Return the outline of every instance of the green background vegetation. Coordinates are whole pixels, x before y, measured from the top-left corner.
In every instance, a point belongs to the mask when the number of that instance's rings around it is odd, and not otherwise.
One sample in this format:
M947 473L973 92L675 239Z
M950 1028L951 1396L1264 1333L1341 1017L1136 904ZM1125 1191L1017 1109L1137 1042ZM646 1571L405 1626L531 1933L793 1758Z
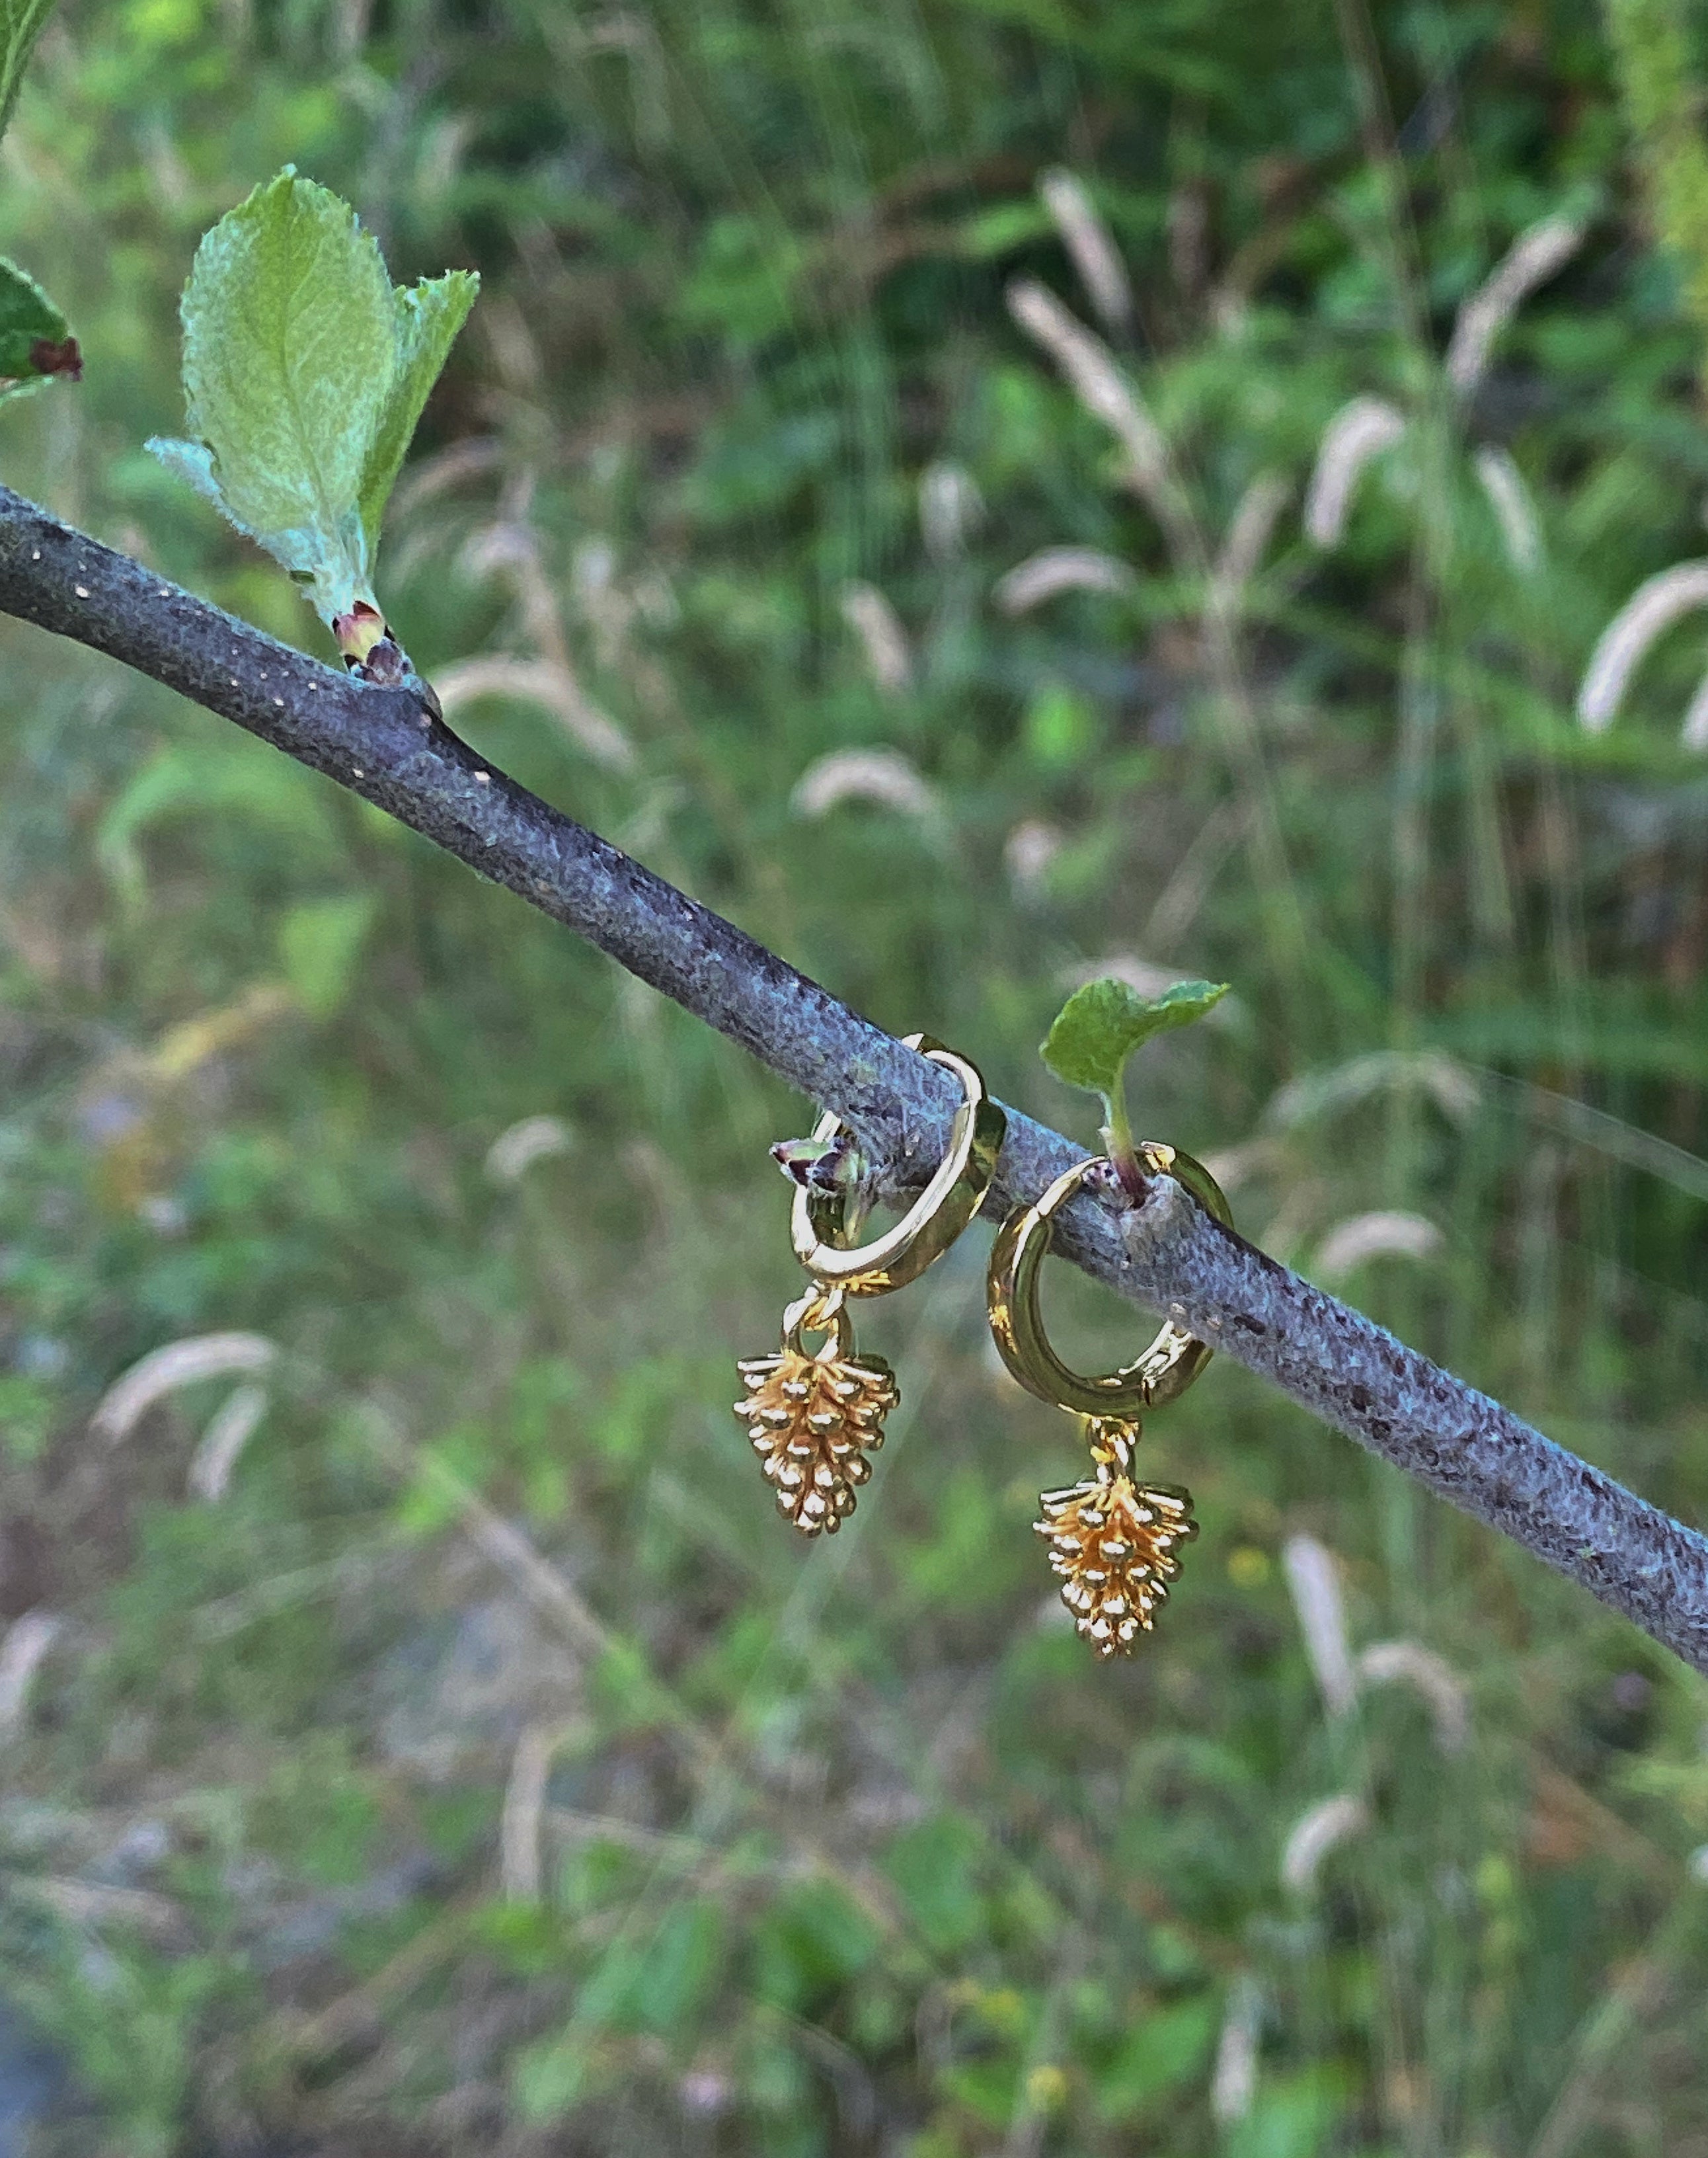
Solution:
M1194 1489L1205 1528L1157 1637L1130 1666L1096 1669L1051 1601L1034 1495L1078 1473L1072 1427L1000 1378L981 1327L982 1231L863 1329L900 1370L906 1402L850 1529L809 1548L777 1521L728 1404L797 1283L767 1148L810 1114L732 1049L515 903L219 721L73 648L0 631L0 1608L65 1619L0 1755L0 1995L61 2055L66 2083L36 2148L75 2154L565 2152L1558 2158L1708 2151L1705 1691L1628 1628L1223 1363L1147 1436L1151 1465ZM1095 1115L1035 1054L1066 989L1114 955L1234 985L1215 1018L1147 1049L1133 1080L1136 1128L1220 1160L1245 1230L1325 1279L1337 1226L1385 1210L1433 1223L1433 1248L1341 1264L1335 1287L1685 1519L1708 1515L1708 761L1678 742L1705 651L1700 617L1668 633L1610 732L1580 730L1572 698L1597 634L1645 576L1705 552L1700 265L1655 245L1642 180L1668 142L1700 152L1659 66L1632 96L1658 132L1635 149L1603 20L1582 0L1346 7L1209 0L78 1L48 26L0 157L0 240L71 318L87 369L0 412L5 480L284 637L326 648L289 581L142 452L181 426L176 302L201 231L286 160L359 205L400 281L466 266L484 281L394 503L377 587L425 674L494 653L548 663L557 705L487 697L457 718L490 754L897 1030L924 1026L977 1058L1006 1097L1090 1138ZM1174 458L1184 559L1004 299L1018 276L1088 308L1035 183L1058 165L1082 178L1131 271L1137 311L1123 353ZM266 1412L217 1500L189 1495L189 1464L231 1380L180 1391L112 1445L88 1421L114 1376L165 1342L235 1329L276 1342ZM1401 1683L1326 1715L1281 1563L1298 1534L1337 1555L1352 1647L1411 1642L1464 1692L1466 1744ZM1583 247L1504 331L1476 396L1457 403L1441 368L1457 311L1524 229L1562 210L1587 222ZM1367 393L1411 416L1406 442L1365 474L1340 545L1309 545L1299 503L1328 421ZM829 752L881 746L910 760L926 806L796 808L798 780ZM1219 658L1204 576L1254 481L1290 489ZM1097 547L1133 565L1131 589L1003 611L997 579L1055 545ZM1540 565L1515 566L1471 459L1504 447L1535 501ZM884 689L844 612L851 581L884 593L907 636L909 679ZM1131 1351L1131 1314L1064 1280L1056 1323L1085 1359ZM1279 1871L1295 1825L1337 1794L1363 1812L1303 1887ZM507 1182L488 1152L519 1120L549 1115L570 1136ZM630 745L590 756L565 674ZM1689 240L1694 168L1654 193ZM1664 8L1619 9L1639 58Z

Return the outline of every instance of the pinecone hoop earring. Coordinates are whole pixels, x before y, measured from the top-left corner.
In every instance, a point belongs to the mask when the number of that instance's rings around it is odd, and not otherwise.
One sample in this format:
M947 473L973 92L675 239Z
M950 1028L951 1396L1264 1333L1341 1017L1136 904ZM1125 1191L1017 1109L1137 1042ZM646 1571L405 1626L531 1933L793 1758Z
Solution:
M869 1455L882 1446L885 1417L900 1400L895 1375L884 1359L857 1354L849 1303L911 1283L949 1247L978 1212L989 1189L1005 1131L1004 1113L988 1097L977 1067L925 1035L913 1035L905 1043L954 1072L964 1090L944 1159L920 1196L887 1234L857 1248L846 1246L848 1196L804 1188L796 1194L792 1221L792 1248L813 1281L808 1292L784 1312L782 1339L777 1353L738 1365L746 1392L735 1405L782 1513L808 1536L835 1532L855 1508L856 1491L872 1473ZM814 1142L829 1142L841 1128L839 1118L829 1112L812 1133ZM803 1335L823 1335L817 1350L808 1350Z
M1210 1360L1209 1347L1169 1323L1133 1364L1095 1377L1078 1375L1060 1361L1045 1335L1038 1300L1040 1273L1052 1242L1055 1215L1102 1160L1095 1156L1075 1164L1032 1206L1016 1210L997 1236L988 1278L988 1309L993 1340L1008 1371L1029 1392L1080 1416L1091 1452L1094 1474L1073 1486L1040 1495L1041 1517L1033 1526L1048 1542L1050 1562L1078 1632L1101 1659L1132 1654L1180 1572L1180 1550L1199 1533L1187 1490L1138 1482L1131 1470L1144 1409L1178 1399ZM1189 1156L1166 1146L1149 1143L1138 1150L1148 1171L1173 1176L1220 1221L1231 1221L1226 1200L1208 1171Z
M855 1507L855 1491L872 1473L868 1454L882 1446L884 1417L900 1402L899 1388L890 1366L880 1357L857 1357L843 1287L816 1287L784 1311L782 1342L777 1355L741 1361L737 1368L748 1391L735 1412L746 1422L765 1476L775 1488L779 1510L808 1536L836 1531ZM816 1353L802 1346L802 1333L822 1331L826 1338Z

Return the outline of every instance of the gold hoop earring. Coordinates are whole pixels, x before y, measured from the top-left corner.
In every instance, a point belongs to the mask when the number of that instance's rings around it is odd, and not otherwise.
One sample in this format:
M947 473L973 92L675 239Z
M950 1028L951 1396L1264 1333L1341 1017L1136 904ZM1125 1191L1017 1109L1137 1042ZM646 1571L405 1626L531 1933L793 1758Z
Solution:
M1050 1562L1077 1630L1102 1659L1133 1652L1180 1572L1179 1549L1199 1533L1187 1490L1136 1482L1131 1457L1141 1435L1143 1410L1177 1400L1210 1360L1210 1348L1169 1322L1135 1362L1095 1377L1076 1374L1061 1361L1047 1339L1039 1306L1039 1277L1053 1240L1055 1216L1102 1161L1095 1156L1075 1164L1031 1206L1015 1210L998 1235L990 1262L986 1295L992 1334L1006 1369L1028 1391L1081 1417L1094 1466L1092 1479L1040 1496L1042 1518L1033 1526L1049 1541ZM1177 1149L1149 1142L1138 1149L1148 1170L1175 1177L1219 1220L1231 1225L1226 1199L1203 1165Z
M854 1510L856 1489L871 1475L869 1455L882 1446L884 1418L900 1399L895 1374L883 1358L857 1355L848 1300L884 1293L916 1280L957 1238L977 1214L988 1192L1005 1131L1005 1114L989 1097L977 1067L926 1035L912 1035L904 1042L955 1073L964 1092L943 1159L916 1200L886 1234L856 1248L846 1247L847 1195L799 1190L792 1214L792 1248L813 1283L804 1296L785 1309L781 1346L774 1355L742 1360L738 1367L746 1391L734 1411L745 1425L782 1513L808 1536L834 1532ZM812 1138L827 1143L844 1128L833 1111L822 1118ZM822 1333L822 1345L809 1352L802 1336Z

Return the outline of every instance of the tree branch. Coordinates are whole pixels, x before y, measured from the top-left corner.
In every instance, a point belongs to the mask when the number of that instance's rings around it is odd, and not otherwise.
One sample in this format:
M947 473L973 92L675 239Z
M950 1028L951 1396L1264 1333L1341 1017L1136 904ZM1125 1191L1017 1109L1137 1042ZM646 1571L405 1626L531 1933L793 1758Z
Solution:
M355 792L591 941L621 964L735 1041L812 1099L837 1109L897 1185L918 1184L941 1155L959 1092L950 1075L877 1029L762 946L484 762L407 691L362 684L283 646L0 488L0 610L101 651L188 696ZM1708 1670L1708 1542L1207 1217L1172 1180L1160 1178L1136 1211L1086 1192L1060 1219L1062 1253L1138 1306L1163 1313L1272 1381L1311 1412L1571 1577L1700 1670ZM1035 1198L1083 1152L1056 1133L1011 1111L997 1185L1009 1203Z

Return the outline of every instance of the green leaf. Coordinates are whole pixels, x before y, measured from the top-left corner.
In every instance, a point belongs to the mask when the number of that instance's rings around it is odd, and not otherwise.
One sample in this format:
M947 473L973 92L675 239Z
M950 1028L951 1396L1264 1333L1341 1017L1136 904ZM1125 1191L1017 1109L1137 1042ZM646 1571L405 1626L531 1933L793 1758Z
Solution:
M80 353L63 315L24 271L0 257L0 399L38 387L58 374L77 379L81 373ZM53 0L0 0L0 135L9 121L26 64L53 5Z
M147 449L174 476L182 479L221 511L226 508L218 478L214 476L212 453L206 445L172 438L154 437L147 441Z
M184 382L191 441L151 441L150 450L271 554L304 588L328 623L362 601L372 607L371 567L384 503L428 393L478 287L472 276L457 272L409 291L394 291L377 243L340 199L287 168L223 219L203 240L183 300Z
M511 2068L511 2099L519 2114L527 2123L539 2124L559 2119L575 2104L586 2081L590 2065L590 2047L572 2028L569 2035L536 2039L519 2050Z
M191 431L209 452L209 469L226 515L312 587L317 607L329 618L369 594L368 550L358 503L365 461L393 389L398 362L392 291L378 245L338 198L287 169L226 216L203 239L183 301L184 379Z
M1158 997L1148 998L1117 978L1103 978L1085 985L1072 994L1055 1020L1040 1052L1050 1071L1067 1084L1111 1097L1117 1095L1124 1063L1136 1049L1155 1035L1189 1023L1203 1016L1226 994L1228 985L1195 980L1177 983Z
M81 371L80 353L63 315L28 274L8 261L0 257L0 397L34 388L59 374L77 379Z
M1261 2088L1249 2114L1230 2127L1223 2147L1225 2158L1312 2158L1330 2146L1337 2122L1348 2109L1344 2078L1333 2064L1323 2064L1275 2078Z
M361 482L359 501L369 555L377 552L383 512L427 398L478 292L479 278L472 272L454 271L410 289L396 288L393 292L399 367L378 432L369 449Z
M0 133L3 133L13 111L24 67L54 0L0 0Z
M792 2014L809 2014L828 2003L876 1954L883 1940L877 1925L838 1883L818 1877L783 1888L752 1929L753 1990L756 1998Z
M945 2093L973 2114L987 2130L998 2130L1013 2121L1022 2101L1021 2063L1009 2054L998 2054L950 2063L940 2072L938 2079Z
M618 2001L614 1982L611 1995L613 2021L667 2035L692 2024L704 2006L725 1965L725 1928L721 1908L714 1897L702 1895L679 1901L668 1910L640 1955L633 1977ZM601 1974L596 1973L584 1995L584 2012L591 2015Z
M1048 211L1040 204L1029 199L999 203L961 221L955 230L961 252L976 261L995 261L1052 235L1054 230Z
M943 1954L956 1954L965 1949L985 1928L985 1912L976 1871L981 1845L977 1830L960 1815L942 1814L898 1835L884 1856L882 1865L927 1946Z
M1212 1995L1206 1994L1144 2012L1128 2034L1112 2061L1098 2078L1096 2099L1098 2113L1106 2121L1118 2122L1140 2113L1200 2073L1216 2035L1217 2003Z

